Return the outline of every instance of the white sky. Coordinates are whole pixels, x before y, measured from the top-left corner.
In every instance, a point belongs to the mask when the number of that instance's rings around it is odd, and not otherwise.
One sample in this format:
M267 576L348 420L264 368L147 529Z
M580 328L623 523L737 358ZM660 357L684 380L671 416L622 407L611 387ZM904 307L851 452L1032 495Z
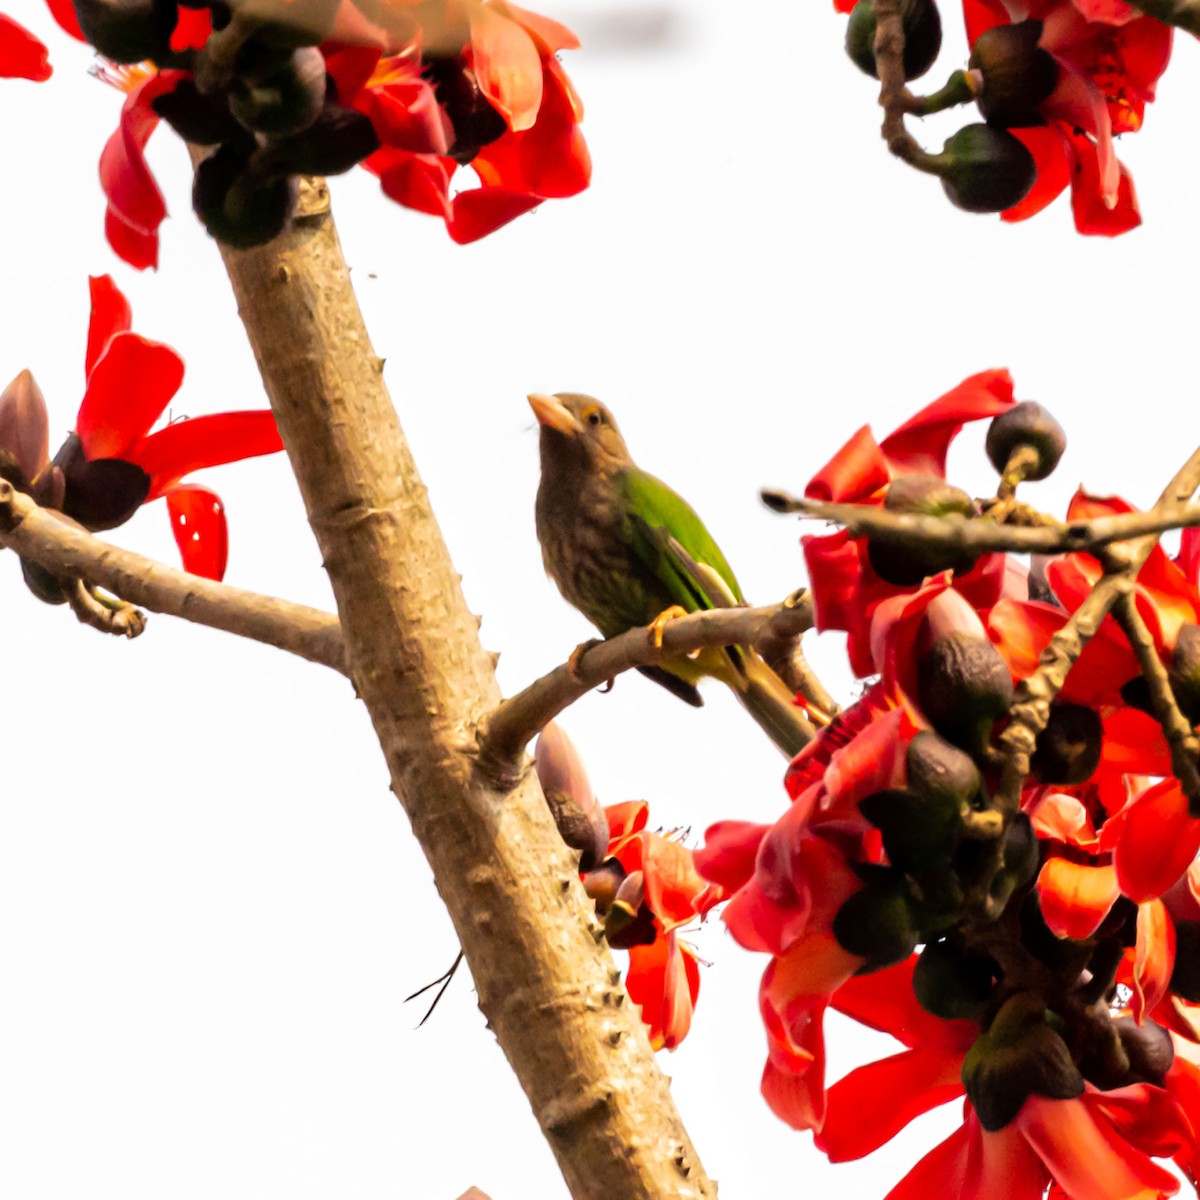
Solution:
M890 160L878 140L872 85L842 57L843 21L823 2L764 0L672 10L666 43L637 51L612 45L622 15L598 0L541 0L540 10L606 37L566 60L585 100L595 185L467 249L452 245L437 222L392 206L362 171L335 182L335 210L369 326L448 541L509 692L560 661L590 631L543 576L531 515L538 463L526 392L583 389L613 405L637 459L687 496L713 529L754 602L778 599L804 580L796 526L757 505L761 484L799 488L861 422L884 433L967 374L1002 364L1067 426L1072 443L1058 475L1035 494L1055 508L1080 480L1145 504L1197 441L1194 115L1200 108L1196 47L1183 38L1143 131L1119 146L1136 177L1146 226L1112 243L1075 236L1066 199L1023 227L955 212L932 181ZM7 682L0 830L0 1194L22 1200L117 1193L126 1198L392 1197L450 1200L474 1183L499 1200L563 1200L567 1192L462 974L426 1027L400 999L447 967L457 947L360 705L340 677L255 645L157 617L136 644L104 639L26 593L13 556L3 556L0 643ZM48 397L56 440L69 430L82 392L88 273L112 272L133 301L135 329L177 347L189 366L177 416L266 403L218 256L190 215L186 155L164 128L151 154L170 205L158 275L135 275L106 250L95 164L121 98L85 74L90 56L54 33L39 0L6 0L0 7L47 37L58 69L50 84L2 83L0 226L4 231L0 377L31 367ZM714 921L695 940L708 960L693 1035L663 1063L702 1157L726 1199L875 1200L957 1121L951 1105L866 1162L830 1169L806 1137L776 1122L757 1094L764 1052L755 991L765 958L740 951ZM781 761L731 700L715 691L699 713L636 677L578 704L565 719L604 801L649 798L655 823L702 828L726 815L770 820L782 810ZM283 456L212 472L232 523L229 581L328 608L330 593ZM163 504L152 505L113 537L123 544L176 562ZM830 1076L898 1045L835 1025ZM981 494L990 486L977 435L964 437L954 480ZM946 9L947 46L930 88L966 57L956 13ZM811 652L844 697L849 691L836 638ZM953 116L924 134L933 147L958 125Z

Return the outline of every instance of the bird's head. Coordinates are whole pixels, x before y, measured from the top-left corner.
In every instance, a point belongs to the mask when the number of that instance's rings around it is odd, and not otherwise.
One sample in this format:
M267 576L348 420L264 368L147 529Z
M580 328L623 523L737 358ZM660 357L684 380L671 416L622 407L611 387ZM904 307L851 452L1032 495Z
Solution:
M555 395L531 394L527 398L540 426L540 441L543 466L549 461L564 464L569 462L593 470L603 470L629 463L629 455L621 434L612 415L606 406L591 396L571 393L560 393Z

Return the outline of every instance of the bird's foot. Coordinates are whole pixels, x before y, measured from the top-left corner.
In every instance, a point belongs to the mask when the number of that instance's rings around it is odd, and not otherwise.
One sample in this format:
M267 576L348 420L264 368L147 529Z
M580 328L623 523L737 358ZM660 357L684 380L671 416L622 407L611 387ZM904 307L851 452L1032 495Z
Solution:
M647 633L657 651L662 649L665 626L669 621L689 615L686 609L678 605L673 605L659 614L647 627Z
M571 652L566 664L571 680L577 684L582 682L581 662L584 655L590 650L601 643L602 639L593 638L581 643Z

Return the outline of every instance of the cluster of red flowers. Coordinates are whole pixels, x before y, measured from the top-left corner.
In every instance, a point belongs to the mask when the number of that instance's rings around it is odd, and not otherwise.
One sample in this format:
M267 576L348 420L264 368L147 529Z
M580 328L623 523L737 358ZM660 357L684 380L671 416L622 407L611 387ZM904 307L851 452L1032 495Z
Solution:
M879 678L790 765L785 781L792 805L772 826L728 820L708 829L696 866L730 895L724 922L741 946L770 955L759 998L769 1046L762 1091L773 1110L837 1161L873 1152L919 1114L965 1094L964 1124L891 1192L889 1200L928 1196L1039 1200L1047 1190L1074 1200L1128 1200L1175 1195L1179 1179L1155 1160L1169 1158L1194 1181L1200 1118L1200 814L1189 811L1133 649L1111 616L1091 638L1052 704L1015 812L1002 819L995 801L1005 757L998 745L1019 682L1034 673L1042 650L1089 594L1102 569L1090 554L1068 553L1030 570L1013 556L989 553L940 568L923 560L909 579L873 540L842 533L804 538L818 628L845 630L855 672ZM965 422L993 418L992 428L1049 417L1037 406L1015 404L1007 372L991 371L969 378L880 442L861 428L808 485L812 499L986 519L1004 507L979 506L945 482L946 450ZM1156 547L1136 579L1136 601L1183 714L1200 721L1200 540L1189 531L1176 558ZM826 1086L823 1013L830 1007L897 1038L904 1049ZM1122 501L1079 493L1068 519L1131 511Z
M601 808L597 803L578 752L562 728L552 723L539 736L536 754L538 779L566 842L581 853L581 877L612 947L628 951L630 959L625 984L631 999L639 1006L654 1049L674 1049L688 1033L699 990L699 965L694 949L678 935L680 930L703 917L724 898L721 889L697 873L693 852L676 836L648 830L649 806L645 801L630 801Z
M174 421L151 433L182 384L185 365L173 349L132 332L130 305L108 275L91 279L91 313L85 360L86 387L73 430L52 460L49 455L49 420L42 394L30 371L22 371L0 395L0 475L41 504L94 532L112 529L128 521L141 505L163 497L185 568L195 574L221 580L226 566L228 539L223 503L211 489L181 481L194 471L282 450L273 415L267 410L228 412ZM26 563L26 581L44 600L62 601L57 584Z
M928 165L914 164L947 178L952 199L973 211L1000 211L1004 221L1019 221L1038 213L1069 187L1076 226L1081 233L1114 236L1135 227L1141 220L1131 177L1115 155L1114 137L1137 131L1171 55L1172 28L1122 0L962 0L970 55L969 71L941 92L935 108L974 99L988 127L970 126ZM917 66L904 59L910 79L929 68L940 46L940 23L933 0L906 0L903 9L906 36L912 39ZM861 0L871 17L852 16L852 29L873 30L873 0ZM856 9L854 0L834 0L839 12ZM859 65L873 66L869 50L867 58Z
M322 0L294 6L287 0L255 7L244 31L238 31L239 6L180 7L174 27L130 34L126 16L107 16L105 5L84 29L70 0L46 0L60 26L118 64L103 74L127 93L118 128L104 148L99 167L107 202L106 233L116 254L138 269L158 265L158 229L167 207L144 157L146 144L162 118L191 143L216 147L199 167L193 201L210 232L233 246L259 244L281 231L294 205L296 174L336 174L360 163L379 177L385 194L405 206L441 217L455 242L474 242L548 199L571 196L588 187L592 165L579 128L583 108L556 55L579 44L566 27L501 0L392 0L370 6L370 19L351 0ZM0 73L42 80L51 74L44 46L21 27L0 16ZM473 171L478 183L452 193L464 167ZM224 13L216 30L211 7Z

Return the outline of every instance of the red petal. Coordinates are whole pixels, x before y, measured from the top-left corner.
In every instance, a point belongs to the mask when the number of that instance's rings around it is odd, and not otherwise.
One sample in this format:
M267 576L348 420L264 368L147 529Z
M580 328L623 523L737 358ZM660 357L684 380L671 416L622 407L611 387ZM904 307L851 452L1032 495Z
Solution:
M970 1134L968 1126L964 1124L920 1160L887 1195L885 1200L929 1200L932 1196L948 1200L965 1200L968 1194L964 1187L970 1144ZM1034 1198L1014 1195L1011 1200L1034 1200ZM1035 1199L1040 1200L1041 1192L1040 1188Z
M834 1163L860 1158L881 1147L916 1117L963 1094L960 1073L964 1052L937 1047L906 1051L854 1070L828 1090L825 1120L815 1138L815 1144Z
M1017 1127L1067 1193L1078 1200L1121 1200L1128 1197L1150 1197L1176 1194L1179 1180L1120 1136L1103 1113L1085 1102L1087 1096L1072 1100L1049 1100L1035 1094L1026 1100L1013 1124Z
M390 198L402 205L449 220L450 204L448 196L450 175L442 160L431 156L418 156L405 151L388 148L371 156L367 161L368 166L379 174L382 190Z
M86 391L77 416L76 426L86 458L127 457L163 412L180 387L184 372L183 361L172 348L128 332L113 335L89 375Z
M510 130L517 132L533 127L542 101L543 77L541 56L529 33L494 5L481 5L474 7L470 20L472 65L481 90L490 103L503 115Z
M131 309L128 301L109 275L89 278L91 309L85 364L85 376L90 376L95 364L114 335L131 331Z
M696 871L691 850L670 839L654 833L646 833L643 838L643 870L645 877L645 897L647 903L666 931L692 920L717 900L717 890Z
M1154 1010L1167 994L1175 961L1176 945L1175 926L1161 900L1154 900L1139 905L1136 928L1137 933L1129 982L1133 992L1131 1008L1134 1019L1140 1024L1146 1015Z
M969 45L973 47L982 34L993 27L1010 24L1012 19L1004 5L997 0L964 0L963 11Z
M1104 837L1115 837L1114 862L1121 891L1138 904L1161 896L1185 873L1200 849L1200 821L1189 816L1187 801L1177 781L1169 778L1149 788L1106 824Z
M52 72L46 47L35 37L16 22L0 13L0 77L29 79L33 81L43 81L51 77Z
M78 23L74 7L73 0L46 0L47 5L54 19L68 34L82 42L86 41Z
M1019 203L1001 213L1001 219L1009 223L1024 220L1041 211L1056 199L1067 187L1071 180L1072 157L1065 136L1057 125L1043 127L1017 128L1009 131L1023 143L1033 156L1037 173L1033 187Z
M1183 531L1179 556L1177 562L1189 582L1193 585L1200 583L1200 528L1192 528Z
M358 106L369 118L382 145L416 154L443 156L447 150L447 123L432 88L421 78L373 89L359 100Z
M683 1039L689 1030L699 986L699 976L694 954L689 948L678 941L674 932L657 938L650 946L636 946L630 949L630 966L625 983L631 1000L641 1007L642 1020L648 1026L652 1048L674 1049Z
M130 458L151 476L150 500L160 495L175 482L194 471L276 452L283 448L272 412L265 410L214 414L177 422L144 439Z
M467 244L485 236L534 208L540 203L540 197L521 193L511 192L501 188L477 188L458 193L450 203L451 211L446 223L452 240L459 244Z
M706 830L703 845L694 852L695 866L705 878L713 881L732 893L749 881L754 872L755 859L764 836L772 826L742 821L729 820L716 823Z
M1124 165L1118 162L1119 181L1115 205L1110 208L1103 201L1099 156L1095 145L1085 134L1071 134L1071 139L1075 157L1075 167L1072 179L1072 203L1077 231L1086 235L1116 236L1140 225L1141 219L1132 178Z
M101 186L108 200L112 220L106 221L106 231L114 251L123 256L133 266L157 265L157 229L167 214L164 199L144 158L144 147L160 120L150 106L151 100L174 87L181 73L153 77L125 99L119 126L106 144L100 158ZM153 254L147 254L147 245L154 245Z
M604 807L610 830L610 847L615 846L622 841L642 831L647 824L649 805L644 801L628 801Z
M805 496L822 501L860 503L869 500L888 485L891 479L888 462L868 426L862 426L850 439L810 481L805 490Z
M917 1001L912 982L917 958L915 954L901 964L848 979L833 996L832 1004L835 1009L872 1029L889 1034L910 1048L929 1043L955 1046L965 1051L977 1037L978 1029L974 1022L962 1020L948 1021L926 1012Z
M544 54L549 57L563 50L579 48L580 42L576 35L568 28L558 22L510 3L504 3L503 8L509 14L540 44Z
M212 20L211 13L203 9L192 9L179 7L177 23L170 40L171 49L177 51L203 48L212 32Z
M1042 911L1047 924L1055 936L1079 940L1091 936L1101 924L1120 894L1115 871L1112 866L1095 866L1076 863L1060 857L1053 857L1046 861L1038 877L1036 886Z
M971 376L922 410L887 437L880 445L895 474L910 472L926 472L944 477L948 447L965 423L998 415L1014 405L1012 378L1007 370L994 369Z
M222 502L216 494L205 488L194 485L183 485L166 492L169 517L185 570L193 574L217 580L223 579L227 561L228 545L227 526Z

